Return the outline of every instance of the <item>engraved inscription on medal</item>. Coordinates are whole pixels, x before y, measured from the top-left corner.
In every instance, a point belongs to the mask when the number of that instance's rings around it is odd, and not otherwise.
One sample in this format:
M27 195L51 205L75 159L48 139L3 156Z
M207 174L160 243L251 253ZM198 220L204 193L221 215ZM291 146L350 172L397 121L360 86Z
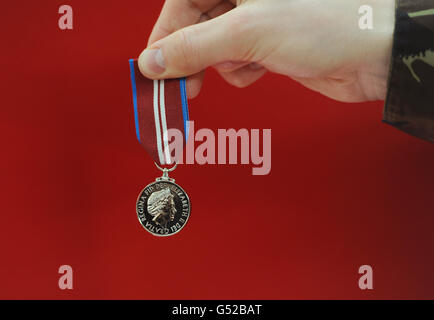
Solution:
M154 235L161 236L167 236L175 234L183 228L187 222L190 214L190 201L188 196L182 188L172 181L157 181L144 188L137 201L136 209L139 220L142 225L146 230Z

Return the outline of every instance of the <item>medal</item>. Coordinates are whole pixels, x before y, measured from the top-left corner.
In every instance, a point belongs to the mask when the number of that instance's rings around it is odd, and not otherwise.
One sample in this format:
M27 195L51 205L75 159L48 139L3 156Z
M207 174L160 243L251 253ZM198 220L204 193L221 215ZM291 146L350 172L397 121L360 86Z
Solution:
M138 198L136 208L139 221L145 229L154 235L159 236L167 236L172 235L178 232L184 227L188 220L190 213L190 201L188 195L180 186L176 184L174 179L168 177L168 173L176 168L176 165L169 169L160 167L157 163L155 163L158 168L163 171L163 175L154 182L148 185L143 189Z
M189 120L185 84L185 79L151 80L146 78L139 72L136 60L129 60L133 97L135 120L136 135L139 142L154 160L157 168L163 172L162 176L158 178L152 183L147 185L140 193L136 204L136 212L140 223L147 231L156 236L168 236L178 233L186 224L190 214L190 201L186 192L176 183L174 179L169 177L169 173L177 167L176 159L171 153L169 146L169 129L175 129L183 135L183 140L187 141L188 125ZM172 165L170 168L164 167Z

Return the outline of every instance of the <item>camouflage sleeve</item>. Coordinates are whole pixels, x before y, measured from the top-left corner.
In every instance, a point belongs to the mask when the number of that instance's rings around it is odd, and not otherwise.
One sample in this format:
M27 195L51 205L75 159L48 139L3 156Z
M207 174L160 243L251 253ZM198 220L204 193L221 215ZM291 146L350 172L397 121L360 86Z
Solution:
M397 0L395 32L387 96L384 111L383 121L415 136L434 142L434 0Z

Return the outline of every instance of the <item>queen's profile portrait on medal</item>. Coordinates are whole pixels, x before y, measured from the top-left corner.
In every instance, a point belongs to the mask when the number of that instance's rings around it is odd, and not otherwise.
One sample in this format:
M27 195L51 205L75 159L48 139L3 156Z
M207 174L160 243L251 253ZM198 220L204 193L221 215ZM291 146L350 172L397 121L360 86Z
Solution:
M174 197L171 193L170 188L166 188L159 191L153 192L149 198L148 197L147 209L149 213L153 217L152 221L154 221L163 228L167 228L168 221L173 221L177 211L175 206Z

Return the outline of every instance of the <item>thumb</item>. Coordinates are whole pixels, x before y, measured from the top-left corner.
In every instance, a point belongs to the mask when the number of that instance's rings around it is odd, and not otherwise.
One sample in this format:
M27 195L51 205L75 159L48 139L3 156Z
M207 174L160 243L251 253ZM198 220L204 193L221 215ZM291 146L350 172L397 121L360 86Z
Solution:
M181 29L162 39L154 43L142 52L138 61L139 68L143 75L149 78L174 78L187 76L198 73L208 67L224 61L243 61L246 57L248 52L251 52L249 43L252 36L248 29L251 23L243 12L237 8L222 15L207 21Z

